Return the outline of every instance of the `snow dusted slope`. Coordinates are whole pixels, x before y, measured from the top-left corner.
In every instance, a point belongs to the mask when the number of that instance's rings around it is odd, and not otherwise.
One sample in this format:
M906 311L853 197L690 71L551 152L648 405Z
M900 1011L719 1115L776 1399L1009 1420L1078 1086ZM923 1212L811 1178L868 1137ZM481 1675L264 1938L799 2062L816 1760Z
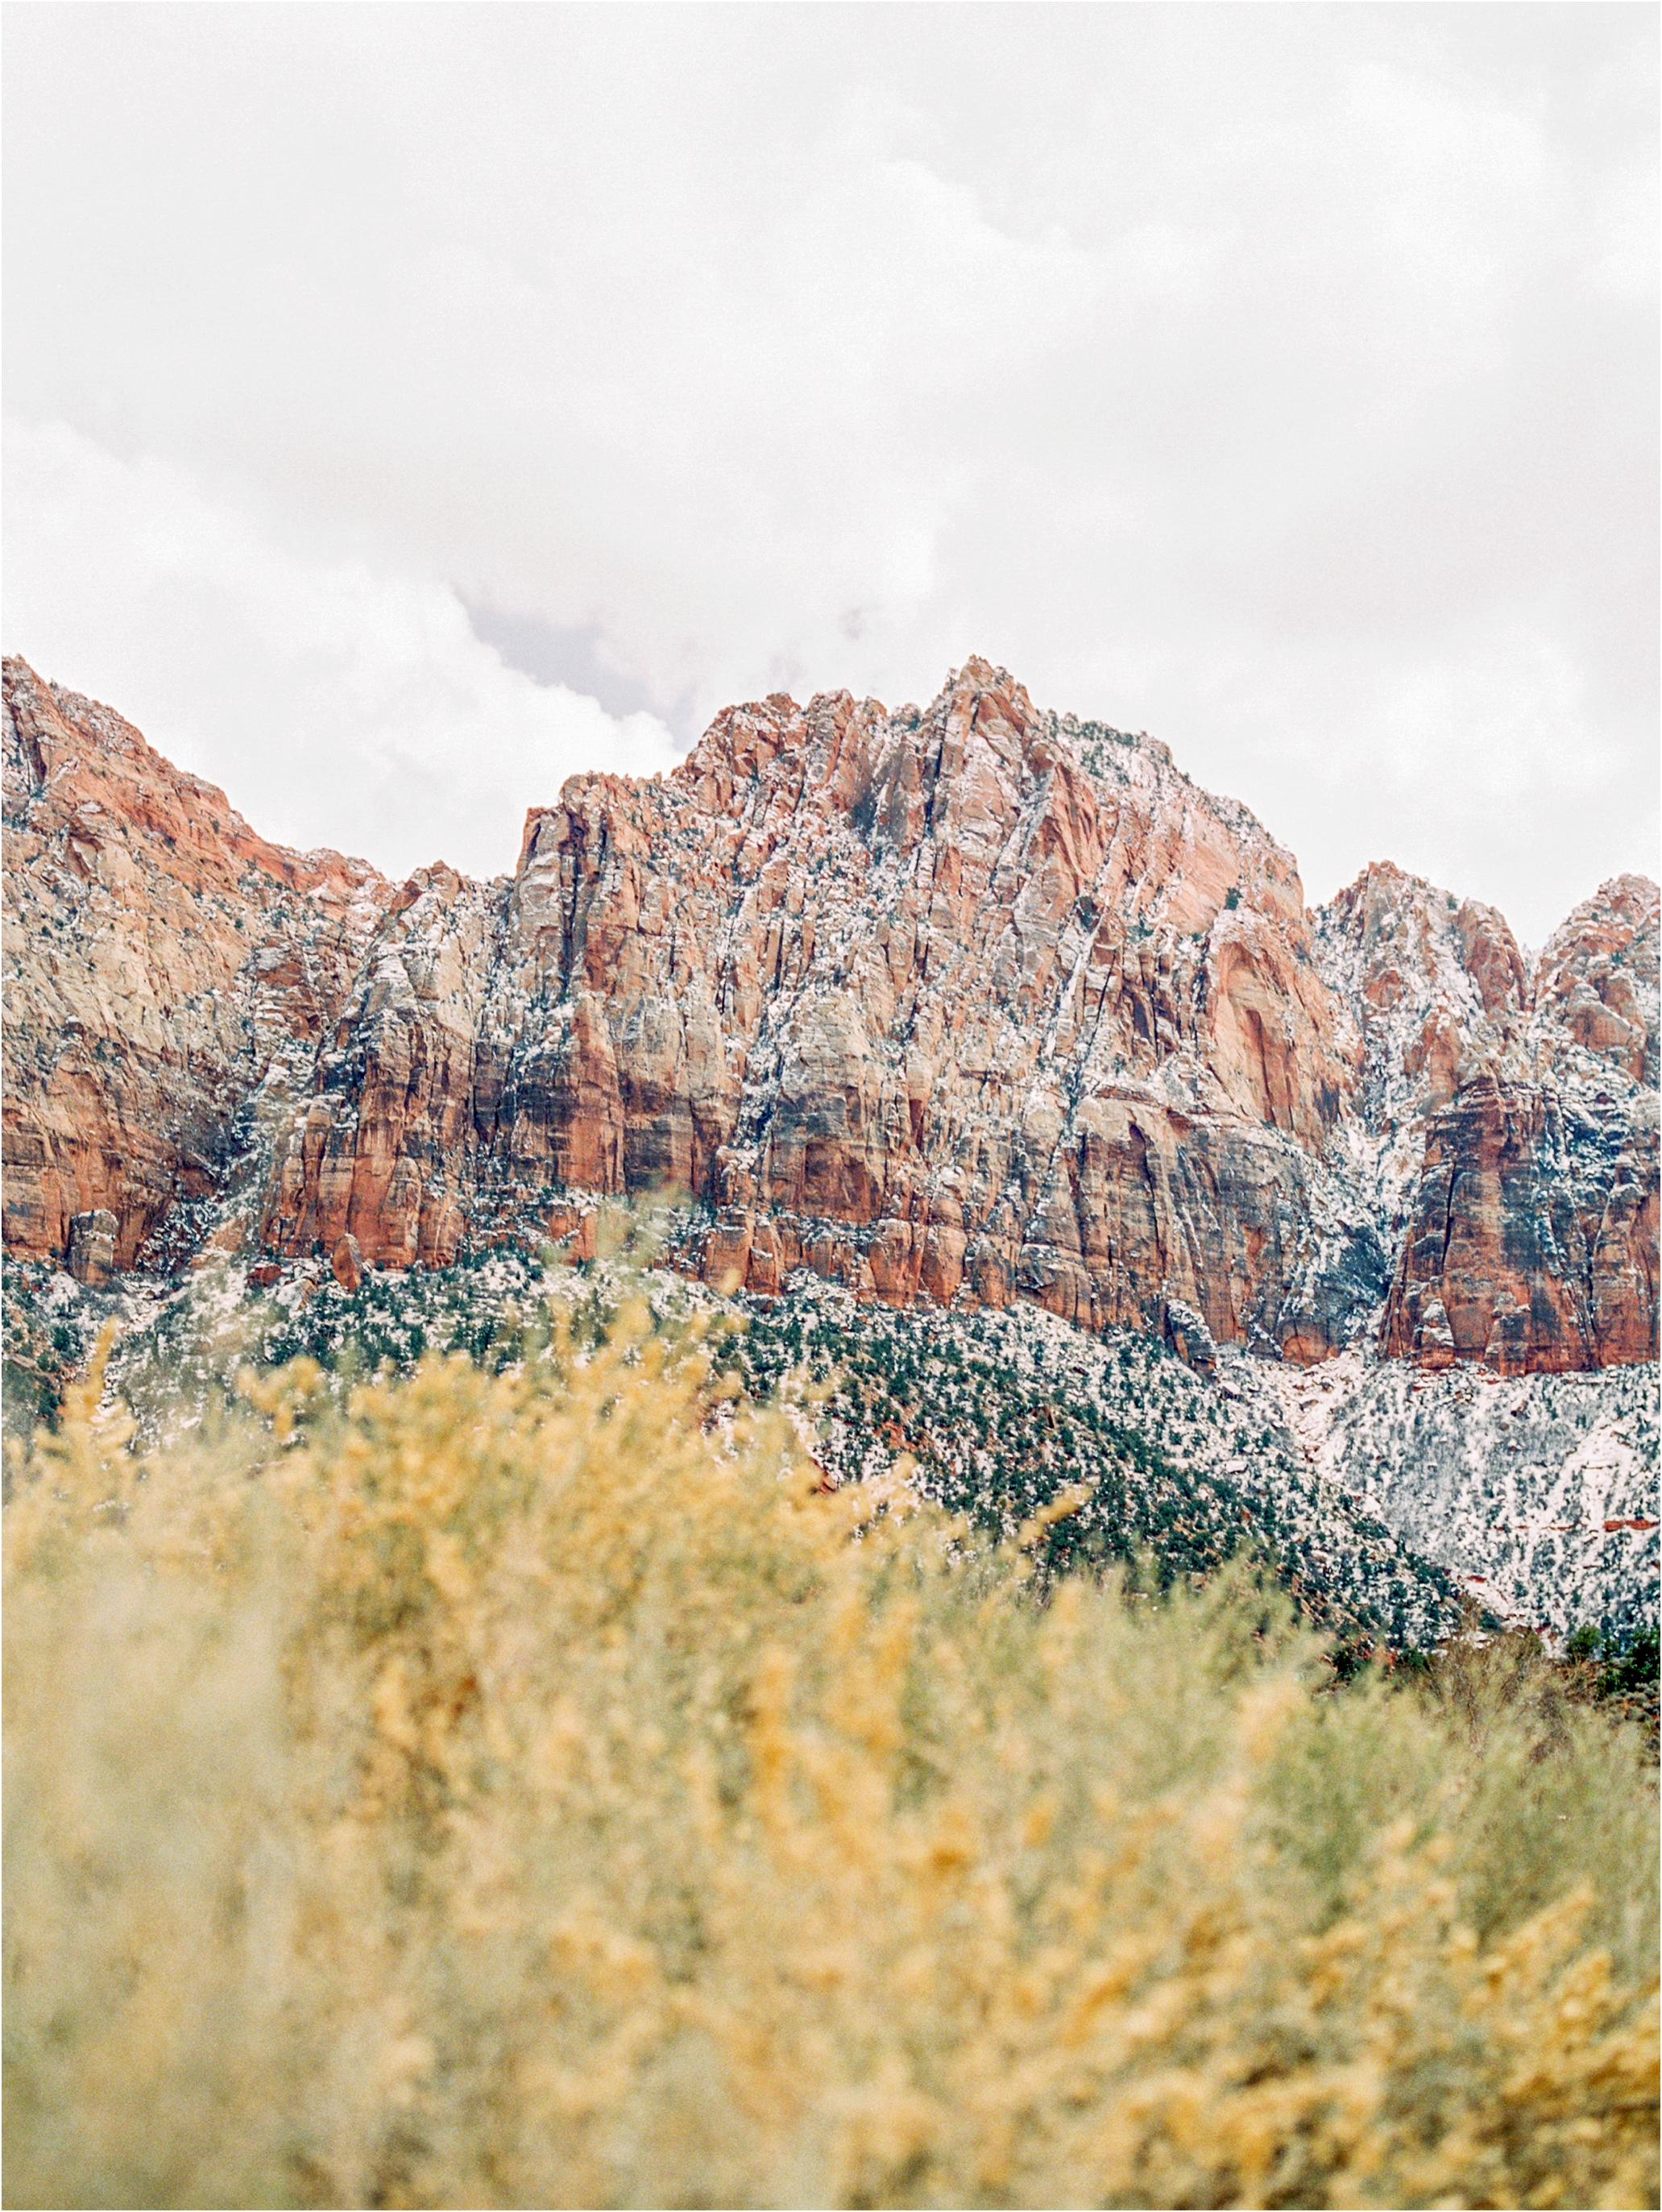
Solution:
M1353 1351L1307 1370L1222 1349L1201 1373L1139 1333L1093 1334L1023 1304L1004 1312L874 1305L803 1273L773 1298L747 1296L743 1366L753 1388L769 1390L799 1364L837 1385L818 1414L820 1455L842 1480L881 1474L909 1450L931 1495L991 1526L1013 1528L1070 1483L1088 1481L1093 1497L1074 1529L1090 1553L1113 1559L1149 1551L1169 1572L1205 1572L1244 1540L1266 1556L1319 1621L1398 1647L1432 1644L1456 1626L1462 1595L1498 1617L1564 1633L1587 1621L1622 1634L1657 1617L1657 1370L1633 1365L1592 1374L1501 1378L1474 1367L1432 1373ZM263 1288L234 1261L209 1265L175 1288L134 1276L98 1291L35 1263L7 1263L8 1412L26 1425L36 1410L25 1382L70 1370L107 1319L124 1331L108 1374L151 1444L207 1417L246 1361L265 1366L306 1352L325 1364L409 1367L430 1350L494 1358L548 1296L605 1295L607 1262L551 1267L506 1249L437 1271L370 1272L350 1291L313 1261ZM648 1278L664 1315L720 1301L681 1278Z
M881 1478L910 1453L921 1491L985 1528L1008 1535L1066 1487L1083 1484L1089 1494L1055 1542L1089 1561L1151 1560L1162 1576L1205 1575L1245 1544L1268 1563L1316 1623L1395 1648L1429 1645L1459 1622L1455 1581L1301 1458L1271 1409L1228 1380L1209 1382L1144 1334L1090 1333L1026 1304L1002 1312L875 1306L804 1272L777 1297L738 1300L747 1328L726 1356L756 1394L784 1389L818 1458L838 1480ZM106 1387L131 1409L143 1444L155 1448L213 1419L234 1395L237 1371L308 1355L343 1382L385 1362L407 1373L426 1353L461 1352L494 1364L535 1354L537 1322L549 1299L578 1311L615 1304L623 1285L645 1288L654 1310L669 1323L694 1309L736 1310L702 1286L663 1271L635 1277L604 1261L568 1268L504 1250L439 1270L368 1274L350 1291L315 1264L262 1290L234 1261L209 1266L171 1291L159 1283L93 1290L35 1264L7 1262L9 1358L22 1371L58 1329L85 1355L100 1324L112 1319L124 1331L107 1368ZM813 1403L799 1388L804 1375L831 1386L830 1398Z
M1455 1576L1475 1601L1504 1618L1564 1634L1586 1620L1621 1627L1658 1617L1658 1368L1645 1359L1655 1297L1656 890L1641 878L1617 878L1575 910L1530 969L1500 915L1380 864L1313 917L1323 979L1355 1012L1365 1044L1356 1108L1329 1140L1311 1218L1329 1227L1310 1263L1363 1273L1357 1255L1373 1254L1372 1298L1343 1355L1307 1370L1226 1358L1221 1365L1280 1425L1307 1465ZM1412 1361L1379 1356L1380 1341ZM1521 1372L1537 1362L1568 1371Z
M1222 1367L1291 1441L1309 1472L1337 1485L1359 1511L1392 1528L1411 1550L1446 1568L1476 1601L1507 1620L1567 1634L1586 1621L1624 1629L1658 1619L1658 1370L1654 1364L1620 1366L1596 1372L1502 1377L1477 1364L1430 1372L1353 1351L1308 1371L1228 1358Z
M1197 1372L1143 1333L1092 1333L1030 1306L955 1313L861 1305L845 1290L802 1275L778 1299L744 1299L750 1327L737 1353L752 1388L773 1388L796 1362L834 1382L821 1448L828 1468L841 1480L882 1474L902 1449L916 1459L918 1486L949 1509L1009 1535L1068 1486L1083 1485L1086 1498L1065 1525L1070 1549L1104 1562L1150 1553L1168 1573L1206 1573L1244 1544L1268 1562L1316 1622L1395 1648L1428 1648L1459 1625L1460 1596L1455 1581L1304 1455L1252 1381L1261 1364L1239 1354L1220 1360L1214 1378Z

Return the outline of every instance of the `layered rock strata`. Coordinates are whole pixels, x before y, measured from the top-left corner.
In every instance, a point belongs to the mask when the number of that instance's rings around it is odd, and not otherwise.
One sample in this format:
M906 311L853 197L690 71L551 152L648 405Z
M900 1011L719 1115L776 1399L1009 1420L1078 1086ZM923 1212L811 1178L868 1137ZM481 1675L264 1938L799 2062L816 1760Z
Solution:
M242 1233L277 1255L350 1251L374 1266L433 1264L508 1230L583 1236L581 1194L676 1188L698 1201L686 1263L766 1292L804 1264L884 1300L1027 1297L1085 1324L1153 1327L1197 1358L1216 1339L1309 1362L1380 1326L1388 1351L1516 1366L1588 1365L1651 1356L1655 1306L1656 890L1624 878L1572 915L1531 975L1501 917L1381 866L1312 917L1292 859L1243 808L1198 789L1157 743L1040 710L1004 672L973 659L925 711L831 695L729 708L670 778L579 777L528 820L513 875L480 885L438 864L395 888L361 863L265 846L210 788L171 769L121 720L8 663L8 1243L66 1255L73 1216L113 1213L116 1264ZM235 1184L245 1194L231 1226L213 1208Z
M1453 1075L1430 1084L1424 1143L1383 1323L1382 1348L1435 1367L1476 1358L1503 1374L1585 1369L1654 1357L1658 1267L1658 890L1630 874L1609 881L1553 934L1528 982L1499 916L1486 921L1471 971L1481 1011L1456 1032ZM1453 926L1459 935L1472 909L1460 908Z
M306 1082L318 1036L340 1008L393 888L365 864L328 852L294 854L257 836L216 788L173 767L112 710L45 684L22 662L8 659L4 673L4 1237L8 1249L98 1268L94 1243L107 1237L116 1268L173 1255L150 1251L151 1238L173 1219L181 1252L200 1241L202 1213L223 1199L231 1170L249 1145L253 1104L275 1070Z
M804 709L783 696L725 713L669 780L573 779L558 806L531 814L513 884L493 894L435 870L395 900L282 1154L266 1233L282 1251L352 1233L367 1255L400 1263L447 1257L472 1222L549 1202L561 1190L686 1189L713 1212L700 1264L765 1291L803 1263L883 1299L1028 1297L1086 1324L1159 1323L1173 1300L1194 1308L1215 1335L1270 1341L1302 1237L1311 1168L1355 1083L1356 1030L1316 972L1294 862L1246 813L1198 791L1149 741L1058 723L999 671L973 662L925 713L831 695Z

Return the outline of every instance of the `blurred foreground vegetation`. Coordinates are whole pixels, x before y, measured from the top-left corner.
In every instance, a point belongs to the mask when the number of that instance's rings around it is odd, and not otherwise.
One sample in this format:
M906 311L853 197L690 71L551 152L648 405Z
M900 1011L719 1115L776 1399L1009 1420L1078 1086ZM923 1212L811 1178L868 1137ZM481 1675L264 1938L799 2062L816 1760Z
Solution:
M740 1400L696 1320L666 1327L635 1303L601 1336L482 1364L457 1354L343 1392L301 1360L146 1456L92 1374L16 1466L7 1512L6 2202L17 2205L1640 2205L1657 2201L1654 1787L1633 1732L1565 1700L1516 1644L1462 1651L1408 1687L1367 1674L1343 1686L1283 1598L1240 1565L1155 1599L1128 1578L1044 1573L1065 1494L1000 1547L889 1483L827 1490L788 1413Z

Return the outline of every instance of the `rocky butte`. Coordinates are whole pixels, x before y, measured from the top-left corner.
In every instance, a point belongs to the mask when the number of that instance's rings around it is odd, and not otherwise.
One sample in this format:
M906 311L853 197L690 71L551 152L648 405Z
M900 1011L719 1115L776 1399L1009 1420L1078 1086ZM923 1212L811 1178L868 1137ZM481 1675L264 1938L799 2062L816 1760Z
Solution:
M1654 1357L1657 1279L1658 887L1634 875L1605 883L1527 963L1499 913L1377 864L1322 910L1307 910L1295 860L1243 806L1200 790L1157 742L1040 709L1006 672L973 658L925 709L830 694L729 708L667 779L581 775L528 817L513 875L479 884L439 863L395 885L363 862L270 845L209 786L174 769L113 712L5 663L5 1244L93 1280L111 1269L173 1273L207 1255L339 1255L343 1269L444 1264L465 1246L521 1235L581 1242L596 1194L670 1188L692 1197L680 1263L766 1294L802 1267L884 1302L1030 1300L1086 1326L1149 1328L1203 1365L1220 1341L1306 1364L1356 1344L1433 1367L1477 1361L1503 1373L1594 1368Z

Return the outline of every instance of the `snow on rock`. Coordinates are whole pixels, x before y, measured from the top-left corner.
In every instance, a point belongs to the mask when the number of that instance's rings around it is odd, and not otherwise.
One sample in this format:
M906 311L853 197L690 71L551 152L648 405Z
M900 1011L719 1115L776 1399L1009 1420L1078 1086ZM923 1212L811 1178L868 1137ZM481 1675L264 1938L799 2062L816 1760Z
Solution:
M1230 1370L1246 1381L1254 1401L1275 1411L1307 1468L1338 1486L1359 1509L1395 1529L1405 1543L1459 1578L1475 1599L1508 1620L1565 1635L1586 1620L1623 1628L1658 1619L1658 1368L1630 1364L1594 1372L1502 1376L1480 1365L1429 1371L1354 1350L1308 1371L1237 1361Z

